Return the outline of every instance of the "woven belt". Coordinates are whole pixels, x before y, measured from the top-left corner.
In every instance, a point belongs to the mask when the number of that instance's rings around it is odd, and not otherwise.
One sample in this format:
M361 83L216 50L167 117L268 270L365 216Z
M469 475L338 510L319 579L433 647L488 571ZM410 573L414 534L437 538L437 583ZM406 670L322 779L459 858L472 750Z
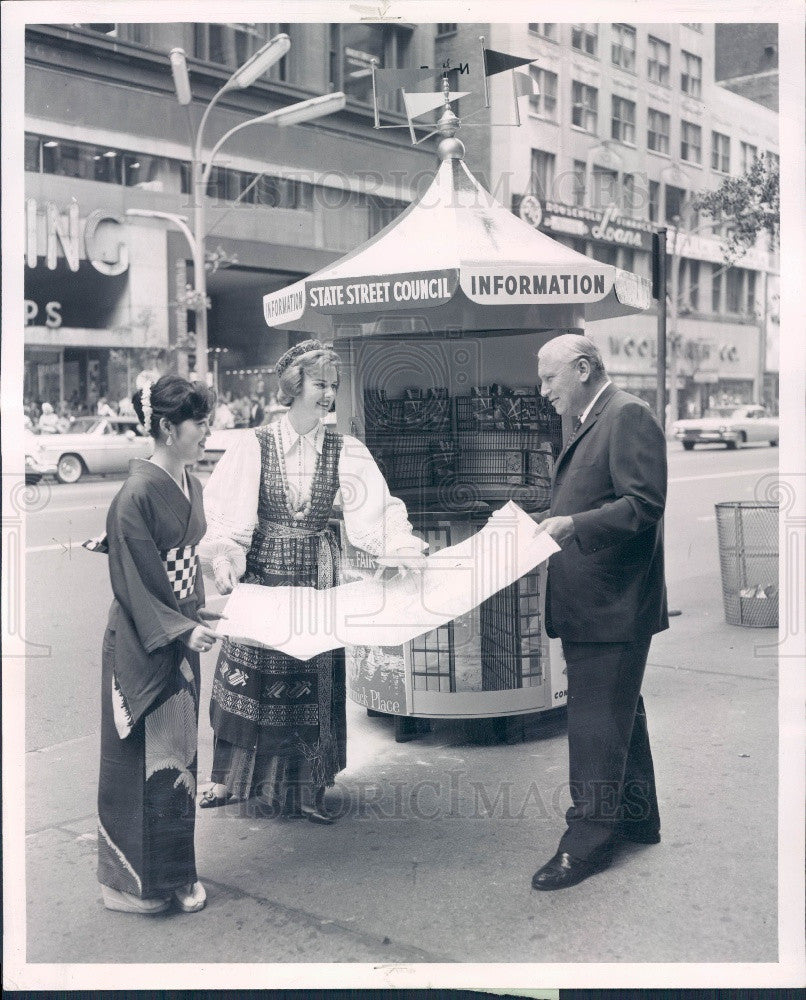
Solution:
M317 575L317 589L324 589L334 586L336 582L339 557L339 550L333 531L329 528L318 530L270 522L263 522L258 525L258 532L265 537L284 538L296 538L317 537L319 541L318 546Z

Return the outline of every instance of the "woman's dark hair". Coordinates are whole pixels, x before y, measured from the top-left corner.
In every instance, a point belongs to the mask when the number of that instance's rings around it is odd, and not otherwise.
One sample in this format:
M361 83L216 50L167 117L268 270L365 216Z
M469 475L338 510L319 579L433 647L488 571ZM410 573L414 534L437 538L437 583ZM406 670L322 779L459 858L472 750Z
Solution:
M214 391L200 382L192 382L176 374L165 374L150 386L151 421L150 426L146 426L142 402L143 389L139 389L132 395L132 402L136 415L147 431L156 440L159 433L159 419L164 417L174 424L178 424L187 419L202 419L211 413L215 405L216 396Z

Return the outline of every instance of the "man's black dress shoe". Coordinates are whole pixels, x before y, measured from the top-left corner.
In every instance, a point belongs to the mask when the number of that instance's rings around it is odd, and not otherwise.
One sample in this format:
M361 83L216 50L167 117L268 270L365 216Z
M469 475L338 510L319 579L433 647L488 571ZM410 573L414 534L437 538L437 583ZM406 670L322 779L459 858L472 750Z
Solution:
M543 891L556 890L572 886L607 867L610 863L611 859L609 855L602 855L592 860L583 860L575 858L565 852L558 851L552 859L536 872L532 879L532 888Z

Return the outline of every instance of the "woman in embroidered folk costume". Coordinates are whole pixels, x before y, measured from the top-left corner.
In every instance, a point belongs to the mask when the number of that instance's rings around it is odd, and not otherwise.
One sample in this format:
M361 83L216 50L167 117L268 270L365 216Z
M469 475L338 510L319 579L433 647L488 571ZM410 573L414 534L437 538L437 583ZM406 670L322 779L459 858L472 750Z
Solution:
M221 458L204 491L208 532L202 544L202 557L211 562L218 591L228 594L239 580L260 585L329 588L337 582L338 548L327 523L339 499L350 543L372 554L392 557L400 568L414 568L425 546L412 532L404 504L390 495L382 474L362 442L324 426L322 421L332 407L338 386L338 355L317 341L305 341L286 352L276 363L280 402L291 407L280 421L243 435ZM254 796L284 815L307 815L313 822L332 823L324 805L324 790L346 764L345 679L343 650L324 653L304 662L271 649L224 641L214 676L210 718L215 734L212 784L199 801L204 808Z
M106 907L127 912L154 913L167 909L173 899L184 912L202 909L206 894L196 875L194 849L199 673L199 653L210 649L217 637L206 621L216 617L200 611L205 597L196 549L206 529L200 483L185 469L202 456L214 399L211 390L175 375L166 375L151 384L147 376L133 398L135 412L156 443L151 460L133 460L129 476L111 504L107 518L106 546L114 598L103 643L101 761L99 791L99 878Z

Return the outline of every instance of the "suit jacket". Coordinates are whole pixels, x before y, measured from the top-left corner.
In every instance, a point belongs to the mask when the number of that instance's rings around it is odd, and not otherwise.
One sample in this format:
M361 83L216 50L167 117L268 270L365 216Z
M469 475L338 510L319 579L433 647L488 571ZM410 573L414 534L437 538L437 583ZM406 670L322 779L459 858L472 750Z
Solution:
M668 628L663 549L663 521L667 484L666 442L663 431L644 401L611 385L604 390L585 421L558 457L553 477L550 515L571 515L576 536L549 560L546 602L546 623L549 636L577 642L631 642Z
M249 427L257 427L262 425L264 417L264 408L258 403L254 403L250 410Z

